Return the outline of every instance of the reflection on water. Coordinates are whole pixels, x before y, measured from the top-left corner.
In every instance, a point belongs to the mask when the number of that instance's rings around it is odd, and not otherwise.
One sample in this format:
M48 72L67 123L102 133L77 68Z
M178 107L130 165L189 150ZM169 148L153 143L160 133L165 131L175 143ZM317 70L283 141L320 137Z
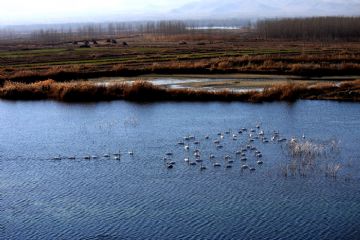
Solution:
M216 239L354 239L359 236L360 222L360 166L359 161L360 151L357 145L360 139L357 129L360 124L360 113L358 104L321 101L299 101L293 104L281 103L258 104L234 103L166 103L136 104L123 101L88 104L66 104L48 101L30 102L16 102L0 101L0 138L1 173L0 190L2 194L1 209L1 223L4 227L4 237L10 239ZM315 143L336 142L340 151L335 155L336 161L342 165L337 179L325 177L323 171L303 177L290 175L286 178L280 173L288 155L286 143L271 142L273 132L278 130L280 137L310 140ZM252 144L262 153L263 166L256 165L257 157L249 152L245 163L235 156L234 150L245 147L249 139L249 133L238 134L243 127L250 131L253 127L258 135L261 129L270 142L265 144L256 138ZM194 148L200 149L206 171L200 171L200 163L190 167L183 159L188 157L195 162ZM168 169L163 159L167 152L173 153L169 158L176 163L173 169ZM225 157L228 153L234 161L232 169L225 168ZM240 171L243 164L255 167L256 171ZM53 160L55 156L75 156L76 159ZM183 139L188 135L194 135L200 144ZM222 149L215 148L215 139L221 139ZM189 144L190 152L185 151L181 141ZM122 152L120 160L114 160L114 153ZM212 161L222 163L220 168L213 167ZM98 157L88 160L83 157L89 155ZM212 160L208 159L211 153L216 157ZM346 181L345 176L350 176L350 181ZM112 155L108 159L104 154Z

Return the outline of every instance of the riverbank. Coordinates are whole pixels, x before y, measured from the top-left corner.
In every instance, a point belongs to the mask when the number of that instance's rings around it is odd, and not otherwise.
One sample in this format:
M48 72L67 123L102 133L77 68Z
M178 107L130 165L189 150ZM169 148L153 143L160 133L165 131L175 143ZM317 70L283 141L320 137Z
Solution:
M351 81L347 81L340 83L320 83L312 85L297 83L280 84L272 87L266 88L262 91L254 91L236 92L228 90L218 91L214 91L187 89L171 89L158 86L146 81L135 81L131 83L99 84L87 81L62 83L51 80L47 80L29 84L6 81L0 89L0 98L11 100L43 100L48 99L69 102L89 102L119 100L140 101L144 101L148 102L155 101L231 101L254 102L283 101L295 101L299 99L327 100L346 101L360 102L360 80Z

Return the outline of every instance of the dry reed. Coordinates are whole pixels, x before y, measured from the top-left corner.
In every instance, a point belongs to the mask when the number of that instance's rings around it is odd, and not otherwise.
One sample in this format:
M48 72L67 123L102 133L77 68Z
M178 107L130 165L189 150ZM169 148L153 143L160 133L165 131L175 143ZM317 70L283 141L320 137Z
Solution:
M280 171L281 175L286 177L291 176L301 176L303 177L308 176L313 173L317 173L321 172L325 173L325 176L330 177L336 178L338 173L341 168L341 164L337 160L340 150L339 146L337 141L317 142L307 140L305 141L297 140L293 139L287 144L286 153L288 161L284 164L280 165Z
M28 84L6 81L0 88L0 98L17 100L18 99L30 100L35 99L53 99L61 101L105 101L118 99L122 99L134 101L240 101L255 102L278 101L294 101L298 99L321 99L332 100L355 101L360 101L360 80L345 82L339 85L331 84L306 85L299 83L292 83L266 88L262 91L237 92L227 91L214 91L187 89L168 89L154 85L146 81L136 81L132 83L101 84L83 81L81 82L57 82L53 80L47 80Z

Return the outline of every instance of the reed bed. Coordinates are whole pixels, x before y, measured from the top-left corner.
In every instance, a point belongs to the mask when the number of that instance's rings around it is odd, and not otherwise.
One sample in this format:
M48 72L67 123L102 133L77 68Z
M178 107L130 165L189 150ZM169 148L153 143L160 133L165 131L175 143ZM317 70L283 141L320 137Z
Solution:
M326 177L336 178L338 174L343 165L338 161L338 157L340 152L340 148L338 142L334 140L322 142L318 142L307 140L302 141L297 139L293 139L288 142L286 149L287 161L286 163L280 166L281 173L284 177L293 176L300 176L304 177L308 176L312 174L324 173Z
M255 102L284 101L294 101L298 99L337 100L342 101L360 101L360 80L344 82L340 84L326 84L306 85L299 83L289 83L266 88L262 91L234 92L229 90L219 91L198 90L190 89L172 89L156 86L146 81L136 81L128 83L102 84L84 81L68 82L57 82L53 80L47 80L28 84L8 81L4 82L0 88L0 98L4 99L21 100L27 100L50 99L62 101L76 102L93 101L106 101L122 99L133 101L232 101Z

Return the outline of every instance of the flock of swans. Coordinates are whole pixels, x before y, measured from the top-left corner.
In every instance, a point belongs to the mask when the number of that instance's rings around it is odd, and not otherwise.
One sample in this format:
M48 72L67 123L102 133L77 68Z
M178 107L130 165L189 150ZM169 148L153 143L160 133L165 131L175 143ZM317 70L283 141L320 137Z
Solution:
M240 169L243 171L247 170L253 172L264 163L263 153L260 149L262 144L279 143L287 142L286 138L281 137L278 131L274 131L266 133L259 124L252 128L241 128L237 130L228 130L200 137L196 137L193 135L187 135L175 144L177 146L175 152L170 151L165 153L165 155L162 159L164 164L167 169L171 169L175 167L177 162L175 160L183 159L183 161L186 165L196 167L201 171L205 170L210 167L217 168L222 168L229 169L240 165ZM102 155L86 155L78 157L74 155L70 156L56 156L51 159L58 160L67 159L71 160L80 159L87 160L106 159L121 160L122 152L118 151L113 153L106 153ZM133 156L135 151L127 151L128 156ZM293 137L290 141L297 141ZM180 151L181 157L174 155L179 155ZM302 137L305 138L304 134Z
M66 156L61 156L61 155L53 157L52 160L56 160L69 159L69 160L82 159L87 160L104 158L105 159L109 159L120 160L121 158L122 153L119 151L112 154L108 153L107 153L101 156L95 155L85 155L81 157L76 157L75 155L64 157ZM128 151L128 155L132 156L134 155L134 151L130 150L132 151Z
M243 128L236 130L229 130L217 133L212 136L208 135L201 137L196 137L193 135L188 135L184 137L176 145L183 149L183 160L186 165L195 167L198 166L200 171L206 170L209 167L218 168L223 167L226 169L232 168L236 166L236 162L240 162L240 169L243 171L247 170L251 172L256 171L256 168L264 164L263 155L262 151L257 146L261 144L278 143L282 143L287 141L287 139L280 136L279 132L275 131L266 134L259 123L253 128ZM167 152L163 158L164 164L166 168L171 169L175 167L177 162L172 159L180 159L172 152ZM232 145L230 141L235 142ZM291 139L293 142L295 139Z

